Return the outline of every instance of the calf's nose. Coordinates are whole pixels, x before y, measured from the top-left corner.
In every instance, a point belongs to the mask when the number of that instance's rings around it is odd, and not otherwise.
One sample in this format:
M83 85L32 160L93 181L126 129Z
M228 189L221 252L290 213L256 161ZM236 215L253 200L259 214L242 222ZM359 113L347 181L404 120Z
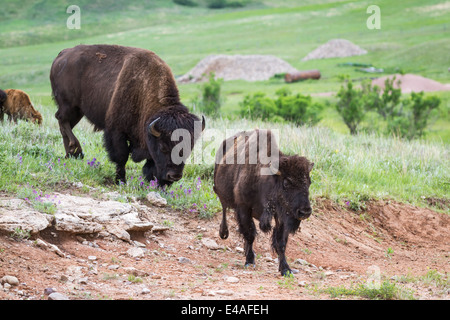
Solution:
M297 210L297 214L299 219L304 219L308 218L311 214L312 212L312 208L309 206Z

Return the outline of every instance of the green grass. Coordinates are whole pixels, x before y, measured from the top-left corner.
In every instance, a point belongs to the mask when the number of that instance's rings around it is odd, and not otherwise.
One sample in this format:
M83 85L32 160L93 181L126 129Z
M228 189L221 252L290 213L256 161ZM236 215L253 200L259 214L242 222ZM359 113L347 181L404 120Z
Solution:
M386 280L380 284L379 288L374 288L369 286L365 284L361 284L355 285L350 288L346 288L342 286L338 287L330 287L321 291L329 294L333 298L345 296L359 296L359 297L371 300L414 300L413 293L411 290L407 290L399 287L396 283L392 283L388 280Z
M170 1L78 1L81 11L81 30L68 30L66 26L68 1L17 1L5 0L0 15L2 26L0 33L0 88L20 88L29 94L36 108L43 114L44 122L40 128L23 121L16 125L5 122L0 126L0 189L19 196L25 194L24 185L45 195L60 188L73 188L73 183L79 182L103 191L119 191L125 196L142 198L154 186L141 178L141 164L127 163L128 184L119 186L113 184L115 169L103 148L102 133L93 133L92 126L84 120L73 130L82 144L86 156L84 160L64 159L64 148L55 116L56 108L51 98L49 72L52 61L62 49L80 44L109 43L147 48L156 52L169 64L175 75L183 75L209 54L271 54L284 59L300 70L320 69L322 79L299 82L288 85L281 79L255 82L229 81L222 84L222 117L216 120L208 119L206 128L219 130L218 137L208 148L209 156L226 135L226 129L274 128L279 130L281 148L285 153L305 155L317 164L312 173L311 197L325 197L341 203L350 203L353 208L361 208L368 199L391 199L426 206L428 197L449 199L450 92L426 93L438 95L443 102L430 119L430 125L423 139L409 142L395 138L363 133L352 137L334 108L335 96L313 97L327 106L322 112L323 120L314 128L249 121L238 118L239 104L246 95L261 91L273 98L277 90L286 86L294 93L311 94L337 92L340 86L340 75L347 74L356 82L372 76L338 64L345 62L369 63L386 70L385 75L399 70L432 78L443 83L450 83L450 74L447 70L450 42L447 35L449 26L445 13L426 9L441 2L413 0L398 2L384 0L374 1L293 1L251 1L245 8L210 10L202 6L190 8L176 5ZM171 207L209 216L220 210L220 205L212 190L213 165L209 162L201 164L188 164L185 169L185 178L164 193ZM368 54L356 57L301 61L305 55L320 45L333 38L345 38L368 50ZM371 4L380 5L382 15L382 30L368 30L366 26L366 7ZM181 99L189 106L199 96L202 84L180 84ZM201 187L196 189L200 177ZM53 210L44 206L43 210Z

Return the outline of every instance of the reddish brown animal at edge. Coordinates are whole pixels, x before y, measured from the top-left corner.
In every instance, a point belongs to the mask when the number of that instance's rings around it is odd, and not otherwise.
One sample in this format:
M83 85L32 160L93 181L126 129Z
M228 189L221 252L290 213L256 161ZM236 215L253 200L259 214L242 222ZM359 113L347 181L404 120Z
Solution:
M0 111L0 121L3 121L4 114L8 115L8 119L17 123L17 120L20 119L27 120L40 125L42 124L42 115L34 108L28 95L24 91L17 89L7 89L5 91L7 98L3 103L3 107Z
M246 258L245 265L255 265L255 256L252 247L256 234L256 229L253 218L259 220L260 229L265 232L272 230L272 217L275 222L272 235L272 247L278 255L279 261L279 270L283 276L291 274L291 270L286 260L285 251L289 234L297 232L301 221L309 217L312 212L309 199L310 173L314 164L305 158L296 155L290 156L285 155L279 150L271 130L256 130L249 132L242 132L225 140L218 149L214 174L214 190L218 196L223 208L223 218L219 232L221 238L225 239L229 236L226 218L226 212L228 208L234 209L240 232L244 239L244 247Z

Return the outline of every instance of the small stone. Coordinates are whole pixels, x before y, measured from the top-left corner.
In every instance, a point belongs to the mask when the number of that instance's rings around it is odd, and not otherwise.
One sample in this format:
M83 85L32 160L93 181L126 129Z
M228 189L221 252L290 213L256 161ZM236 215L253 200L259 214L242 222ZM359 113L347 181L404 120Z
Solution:
M55 292L51 293L48 297L48 300L68 300L70 299L66 296L62 294L57 292Z
M113 265L109 265L108 268L110 270L116 270L120 268L120 265L115 264Z
M45 288L44 290L44 294L48 296L49 295L55 292L56 292L58 291L54 288Z
M239 278L231 276L226 278L226 282L231 283L237 283L239 282Z
M88 256L88 260L91 261L96 261L97 259L97 257L95 256Z
M81 277L83 278L79 278L78 281L79 284L87 284L88 282L88 278L86 277Z
M164 207L167 205L167 200L160 195L159 193L155 192L151 192L147 194L146 199L155 206Z
M170 229L170 227L166 226L155 226L152 228L152 232L155 233L161 233L165 231Z
M146 248L146 245L138 241L133 241L134 245L137 247Z
M6 284L8 284L12 286L16 286L19 285L19 280L14 276L5 275L1 280L1 283Z
M203 238L201 241L203 245L205 245L208 249L212 250L216 250L219 249L219 245L217 244L215 240L208 238Z
M244 253L244 249L241 247L236 247L236 251L242 253Z
M142 289L141 294L149 294L151 292L150 289L149 289L145 287L145 288Z
M145 271L137 269L133 267L124 267L123 269L127 274L131 274L137 277L145 277L149 275L149 273Z
M178 260L178 262L184 264L191 263L193 262L189 259L185 257L179 257Z
M308 264L310 263L305 260L301 259L300 259L296 259L294 263L306 266L310 265Z
M299 286L304 287L306 286L306 281L299 281L298 284Z
M140 258L144 256L145 252L142 248L132 247L127 252L128 255L133 258Z
M221 295L230 296L234 294L234 292L229 290L215 290L217 291L213 291L217 294Z

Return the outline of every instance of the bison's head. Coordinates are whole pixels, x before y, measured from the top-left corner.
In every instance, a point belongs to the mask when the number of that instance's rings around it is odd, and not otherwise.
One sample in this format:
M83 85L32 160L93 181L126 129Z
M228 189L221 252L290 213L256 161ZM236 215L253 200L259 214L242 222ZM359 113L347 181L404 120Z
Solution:
M160 186L169 185L182 178L185 161L190 155L196 141L205 127L205 120L203 116L201 121L197 116L187 112L173 113L159 115L151 121L147 128L148 130L148 136L147 143L150 155L153 161L152 165L144 167L147 180L152 180L156 177Z
M294 155L296 156L282 156L279 160L279 170L275 173L278 175L277 179L282 191L280 195L280 204L283 208L283 212L292 217L298 220L303 220L309 217L312 212L309 199L309 188L311 183L310 174L314 164L303 157L301 157Z

